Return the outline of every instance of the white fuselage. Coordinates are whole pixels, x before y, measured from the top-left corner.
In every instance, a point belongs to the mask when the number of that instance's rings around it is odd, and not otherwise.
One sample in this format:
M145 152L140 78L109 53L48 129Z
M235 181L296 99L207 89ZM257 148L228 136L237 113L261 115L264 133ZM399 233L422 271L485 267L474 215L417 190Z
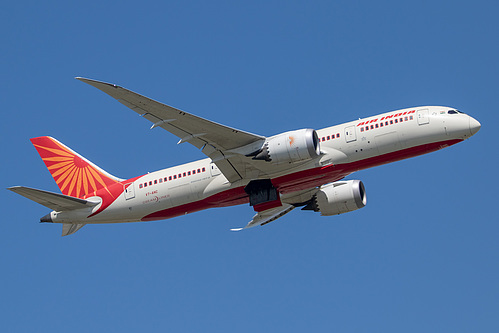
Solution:
M358 170L434 151L451 145L470 137L478 131L480 124L474 119L466 114L455 112L451 108L438 106L426 106L389 112L375 116L317 130L320 140L321 156L305 163L285 165L274 174L260 174L252 178L230 183L209 158L157 171L123 182L123 193L111 202L99 197L87 198L101 200L101 204L91 208L74 211L58 212L51 212L52 222L87 223L107 223L145 221L169 218L212 207L220 207L247 203L248 199L243 187L253 179L264 178L270 179L281 195L282 201L292 204L294 200L298 200L294 194L338 180ZM269 162L259 161L254 165Z

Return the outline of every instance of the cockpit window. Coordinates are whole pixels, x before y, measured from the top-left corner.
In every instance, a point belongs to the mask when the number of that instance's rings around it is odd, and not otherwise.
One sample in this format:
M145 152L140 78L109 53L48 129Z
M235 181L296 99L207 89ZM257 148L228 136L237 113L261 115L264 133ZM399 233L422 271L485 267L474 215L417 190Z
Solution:
M446 113L451 114L466 114L463 112L459 111L455 109L454 110L450 110Z

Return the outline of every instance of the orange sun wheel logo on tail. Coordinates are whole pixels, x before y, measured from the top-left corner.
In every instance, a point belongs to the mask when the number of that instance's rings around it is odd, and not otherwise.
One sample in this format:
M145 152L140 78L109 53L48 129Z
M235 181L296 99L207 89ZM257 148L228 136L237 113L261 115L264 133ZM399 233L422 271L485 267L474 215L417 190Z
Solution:
M121 180L109 174L53 138L45 136L43 137L32 138L31 141L63 194L79 198L83 198L90 194L92 194L99 189L107 187Z

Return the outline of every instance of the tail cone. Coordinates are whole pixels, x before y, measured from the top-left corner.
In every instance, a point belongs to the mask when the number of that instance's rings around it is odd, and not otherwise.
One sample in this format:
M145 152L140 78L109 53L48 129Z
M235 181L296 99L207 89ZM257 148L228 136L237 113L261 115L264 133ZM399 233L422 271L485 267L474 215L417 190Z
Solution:
M51 223L53 222L51 217L51 213L48 214L40 218L40 223Z

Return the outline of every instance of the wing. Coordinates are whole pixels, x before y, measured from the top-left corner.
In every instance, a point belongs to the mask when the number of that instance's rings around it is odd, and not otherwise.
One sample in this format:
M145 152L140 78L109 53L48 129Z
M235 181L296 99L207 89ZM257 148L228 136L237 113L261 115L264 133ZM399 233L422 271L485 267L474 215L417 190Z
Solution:
M156 101L116 85L89 79L78 77L76 78L81 81L93 86L109 95L153 123L151 129L159 126L180 138L179 144L187 142L202 150L218 167L231 183L245 177L246 168L251 166L245 163L243 154L253 152L259 149L265 141L265 137L249 133L219 124L188 113Z
M292 211L295 207L292 205L287 204L283 204L282 206L270 209L257 213L253 218L245 227L241 228L235 228L230 231L238 231L256 226L260 225L264 225L274 221L279 218Z

